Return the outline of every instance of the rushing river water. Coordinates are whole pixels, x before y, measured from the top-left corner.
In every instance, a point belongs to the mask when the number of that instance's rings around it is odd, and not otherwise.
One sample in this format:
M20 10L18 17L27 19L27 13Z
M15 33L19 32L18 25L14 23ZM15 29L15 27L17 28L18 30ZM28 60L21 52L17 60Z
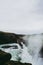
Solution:
M32 63L32 65L43 65L43 57L42 59L38 57L38 55L36 51L35 54L37 55L31 55L34 54L30 51L32 50L28 51L28 49L22 42L23 46L23 49L21 49L21 48L17 43L16 45L18 46L18 49L14 49L13 47L7 48L2 48L2 46L9 46L7 45L14 46L15 44L16 43L11 43L13 44L6 44L0 45L0 49L11 54L12 56L11 60L23 62L21 63L26 63L24 62L28 63ZM30 46L30 48L31 48L31 47ZM35 51L35 50L34 49L34 51ZM30 54L30 52L31 52L31 53Z

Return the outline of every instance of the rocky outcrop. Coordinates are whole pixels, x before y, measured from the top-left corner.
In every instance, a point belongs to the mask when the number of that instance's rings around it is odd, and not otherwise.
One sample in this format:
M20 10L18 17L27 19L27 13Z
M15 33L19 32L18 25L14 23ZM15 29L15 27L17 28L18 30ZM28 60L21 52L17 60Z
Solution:
M10 54L5 52L1 50L0 51L0 65L33 65L30 63L22 63L18 61L13 61L9 59L11 59L11 55Z
M11 54L5 52L0 50L0 65L10 60L11 58Z
M11 61L13 60L10 61L5 63L5 65L33 65L30 63L23 63L16 61Z
M21 46L22 46L21 43L22 41L24 44L24 40L21 38L25 35L20 35L13 33L4 32L0 31L0 44L6 44L13 43L17 43Z

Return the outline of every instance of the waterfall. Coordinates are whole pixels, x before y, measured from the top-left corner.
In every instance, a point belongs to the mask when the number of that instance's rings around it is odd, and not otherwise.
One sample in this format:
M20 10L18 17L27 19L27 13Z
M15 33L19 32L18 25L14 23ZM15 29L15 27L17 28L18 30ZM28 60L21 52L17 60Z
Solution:
M11 60L23 62L21 63L32 63L32 65L43 65L43 35L38 34L40 35L35 34L37 35L31 35L27 37L27 43L28 41L27 45L28 44L27 46L21 42L22 46L23 44L23 49L21 49L21 46L20 48L18 44L17 43L18 47L18 49L13 49L12 47L7 49L1 48L3 45L0 45L0 49L1 49L6 52L10 53L12 56ZM9 46L15 45L15 43L11 43L13 44L4 44L7 45L11 45ZM40 55L42 52L42 58ZM26 38L25 37L25 39L26 39Z
M40 57L40 53L39 53L42 46L43 45L42 40L42 38L43 40L42 35L38 34L40 35L33 35L35 36L31 35L30 38L29 36L28 43L29 41L28 46L24 46L26 45L22 43L23 47L21 54L19 55L21 59L21 62L25 63L23 62L28 63L32 63L32 65L43 65L43 58Z
M32 57L28 52L28 48L24 45L26 44L22 44L23 46L22 53L19 55L21 59L22 64L23 63L31 63Z

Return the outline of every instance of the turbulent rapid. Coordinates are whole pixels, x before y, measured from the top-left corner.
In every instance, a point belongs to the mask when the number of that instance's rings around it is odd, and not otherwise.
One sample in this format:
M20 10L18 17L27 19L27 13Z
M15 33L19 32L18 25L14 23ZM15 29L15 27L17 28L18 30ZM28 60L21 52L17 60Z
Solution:
M17 44L16 44L18 47L18 49L14 49L13 47L6 49L8 48L1 48L1 47L5 45L0 45L0 48L2 50L6 52L7 52L11 53L12 57L11 60L23 62L21 63L32 63L32 65L43 65L43 36L41 35L32 35L28 38L27 42L27 46L21 42L22 46L23 44L23 49L21 49L21 47ZM8 45L13 46L11 45L15 45L15 43L11 43L13 44L4 44L7 46Z

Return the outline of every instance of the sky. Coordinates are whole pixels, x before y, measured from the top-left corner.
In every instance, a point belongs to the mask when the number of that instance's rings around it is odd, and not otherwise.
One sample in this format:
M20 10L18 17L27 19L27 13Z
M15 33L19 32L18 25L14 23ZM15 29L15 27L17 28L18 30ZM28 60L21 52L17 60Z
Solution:
M43 32L43 0L0 0L0 31L11 32L22 34L20 33L24 34L22 33L29 33L27 34L32 33L36 33Z

